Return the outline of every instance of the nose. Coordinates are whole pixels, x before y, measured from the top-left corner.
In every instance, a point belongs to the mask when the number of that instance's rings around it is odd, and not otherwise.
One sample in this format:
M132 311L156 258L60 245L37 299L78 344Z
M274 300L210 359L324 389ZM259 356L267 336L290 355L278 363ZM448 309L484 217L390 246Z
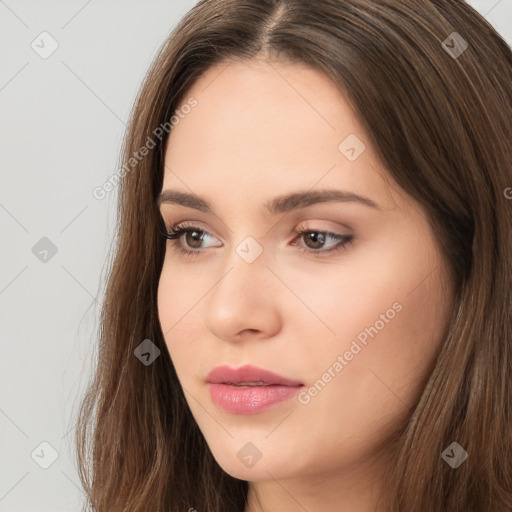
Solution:
M208 295L204 325L215 337L228 341L238 341L248 337L262 339L275 336L281 327L282 312L279 301L283 294L282 285L267 266L268 261L264 253L250 263L233 250L223 268L224 272L220 276Z

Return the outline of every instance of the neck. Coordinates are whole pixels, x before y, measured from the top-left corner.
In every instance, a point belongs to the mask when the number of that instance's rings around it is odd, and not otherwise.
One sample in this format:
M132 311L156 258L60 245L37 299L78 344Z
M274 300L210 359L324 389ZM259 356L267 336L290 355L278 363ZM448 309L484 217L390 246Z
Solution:
M304 475L281 478L271 477L269 480L250 482L247 499L247 505L244 512L285 512L335 510L339 512L385 512L378 504L382 489L381 485L383 468L377 469L377 463L371 463L361 464L355 468Z

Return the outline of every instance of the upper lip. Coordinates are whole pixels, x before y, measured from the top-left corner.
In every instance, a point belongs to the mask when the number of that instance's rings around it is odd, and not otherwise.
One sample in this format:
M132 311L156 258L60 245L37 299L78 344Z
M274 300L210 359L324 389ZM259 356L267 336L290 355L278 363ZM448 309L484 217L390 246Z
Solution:
M240 384L252 382L262 382L266 384L293 386L303 386L302 382L284 377L268 370L251 365L245 365L235 369L224 364L213 369L206 378L207 382L214 383L228 384L233 383Z

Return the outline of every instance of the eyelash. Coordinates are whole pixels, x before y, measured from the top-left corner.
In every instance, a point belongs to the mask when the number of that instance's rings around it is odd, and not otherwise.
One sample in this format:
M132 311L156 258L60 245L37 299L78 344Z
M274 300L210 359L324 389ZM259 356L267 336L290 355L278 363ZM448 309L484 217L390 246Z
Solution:
M351 235L342 235L326 231L314 230L309 230L301 228L294 231L300 237L306 234L315 233L323 234L331 237L332 239L341 241L332 248L327 250L317 250L305 248L299 245L299 250L304 253L311 254L322 257L330 254L339 252L343 250L354 242L354 237ZM170 229L169 232L163 234L164 238L171 240L173 249L180 251L180 254L188 256L197 256L204 251L198 250L188 250L178 246L179 239L188 232L197 231L201 233L208 233L205 231L195 226L184 223L185 224L180 224Z

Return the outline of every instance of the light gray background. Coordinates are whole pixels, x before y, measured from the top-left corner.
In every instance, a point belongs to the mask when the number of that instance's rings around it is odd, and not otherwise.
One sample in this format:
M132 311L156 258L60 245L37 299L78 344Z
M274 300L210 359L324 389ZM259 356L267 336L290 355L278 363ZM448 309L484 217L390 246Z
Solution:
M112 190L103 201L94 198L92 192L118 170L118 158L126 121L142 79L158 48L185 12L195 4L195 0L113 0L33 1L0 0L0 37L1 57L0 80L0 224L1 234L0 281L0 512L79 512L83 497L75 466L73 439L76 409L91 373L97 324L102 300L106 258L114 233L117 193ZM512 0L475 0L471 2L512 45ZM51 48L51 40L39 35L46 30L58 44L57 50L45 60L31 47L32 41L40 53ZM56 254L45 255L44 248L35 245L45 236L58 248ZM41 442L49 443L59 456L46 470L39 466L52 463L52 450Z

